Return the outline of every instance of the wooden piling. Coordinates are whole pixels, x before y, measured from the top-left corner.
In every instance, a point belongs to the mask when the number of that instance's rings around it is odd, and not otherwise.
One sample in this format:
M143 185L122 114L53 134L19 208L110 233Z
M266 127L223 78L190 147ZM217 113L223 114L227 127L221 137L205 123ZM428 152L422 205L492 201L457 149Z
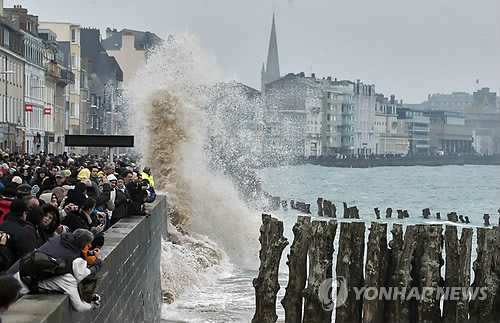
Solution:
M500 309L497 303L500 292L499 288L500 280L500 251L499 247L500 241L500 231L497 227L493 229L483 228L477 228L477 257L473 264L473 269L475 273L474 281L472 285L473 288L484 288L484 300L478 297L470 302L470 307L469 311L470 317L470 323L491 323L500 321Z
M322 198L318 198L317 200L318 210L318 216L322 217L324 215L323 208L323 200Z
M380 212L379 208L374 208L375 216L376 214L376 219L380 219Z
M386 211L386 218L391 218L392 214L392 208L387 208Z
M408 291L411 287L412 283L411 271L413 254L417 245L418 229L414 226L408 226L404 235L403 241L402 224L394 224L392 232L393 238L389 244L391 249L389 253L390 257L390 265L388 270L388 274L390 278L389 287L396 288L400 291L404 290ZM385 305L386 322L391 323L409 323L414 321L410 316L410 310L408 301L406 295L399 295L391 300L387 301ZM391 296L395 295L394 291Z
M283 235L283 222L279 221L267 214L262 214L262 224L260 228L260 240L261 248L259 252L260 264L258 277L253 280L253 285L255 289L256 301L256 311L251 323L273 323L277 321L276 306L276 297L280 287L278 280L278 273L281 256L284 249L288 243L287 239Z
M350 214L349 213L350 211L348 207L346 202L343 202L344 211L343 216L345 218L350 218Z
M337 259L337 265L336 270L337 278L343 277L347 285L347 296L344 304L336 308L336 323L357 323L362 321L362 310L363 299L357 299L353 288L361 289L364 285L363 272L365 240L365 222L350 222L352 223L343 222L341 226L339 241L339 251Z
M388 265L387 232L387 223L382 223L372 222L367 243L367 256L365 270L365 286L367 289L371 288L375 288L375 290L380 291L382 287L387 287L388 279L387 275ZM384 300L378 297L374 299L363 299L363 323L378 323L384 321Z
M336 232L337 224L336 220L327 221L312 221L312 237L310 242L308 251L309 257L309 274L307 282L307 286L304 290L303 294L305 299L304 304L304 312L303 323L317 323L330 322L333 308L333 303L330 310L324 302L331 300L331 295L322 295L324 299L320 299L320 287L325 280L332 278L333 254L334 250L333 244ZM321 292L331 292L331 288L327 288ZM300 319L295 322L300 322Z
M436 296L438 292L438 288L441 282L441 267L444 262L442 258L442 253L443 237L442 233L443 229L441 225L417 225L418 233L417 247L413 264L412 272L416 273L413 285L419 287L420 297L414 301L416 314L416 323L424 323L439 322L441 317L439 300Z
M460 245L458 239L456 226L447 225L445 231L445 250L446 254L445 269L445 288L461 286L459 284L460 252ZM449 298L444 300L443 313L443 323L456 323L457 304L457 300Z
M472 248L473 229L469 228L463 228L462 231L460 241L459 264L457 268L458 274L458 287L469 287L470 285L471 256ZM456 304L456 323L461 323L467 321L469 316L469 304L468 295L461 294Z
M307 273L307 253L312 232L311 218L308 216L299 216L296 223L293 228L294 238L293 242L290 248L287 264L289 268L289 277L285 295L281 302L285 311L285 323L300 323L302 320L302 292L306 285Z

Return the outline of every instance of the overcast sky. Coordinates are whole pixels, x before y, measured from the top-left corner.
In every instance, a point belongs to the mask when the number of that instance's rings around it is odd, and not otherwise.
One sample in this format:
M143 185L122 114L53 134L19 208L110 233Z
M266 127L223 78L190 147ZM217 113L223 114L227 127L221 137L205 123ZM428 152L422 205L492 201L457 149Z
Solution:
M219 66L224 74L260 90L260 74L262 63L266 60L273 9L276 15L277 33L281 74L304 72L309 75L313 71L317 77L329 76L375 84L377 92L387 95L394 94L405 102L418 103L426 99L429 93L450 93L454 91L474 92L478 87L490 87L493 91L500 92L500 0L246 0L77 0L4 0L4 7L20 4L43 21L61 21L78 23L83 26L100 28L103 34L106 27L121 29L126 28L153 32L162 37L183 32L194 33L200 40L203 48L216 57Z

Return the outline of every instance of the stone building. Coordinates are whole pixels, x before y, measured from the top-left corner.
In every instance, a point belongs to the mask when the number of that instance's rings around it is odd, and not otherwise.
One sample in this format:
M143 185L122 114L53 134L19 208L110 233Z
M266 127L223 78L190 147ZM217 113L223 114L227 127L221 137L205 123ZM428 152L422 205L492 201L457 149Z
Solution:
M403 107L401 103L396 101L395 95L391 95L390 99L383 96L383 94L376 94L375 117L375 123L374 127L377 140L375 151L375 154L399 154L406 155L408 152L408 137L405 133L398 131L397 108Z
M102 46L106 51L108 55L114 57L122 71L123 75L123 87L126 88L135 76L137 72L146 62L149 50L162 41L160 37L148 31L144 32L130 29L122 29L120 32L115 29L107 28L106 31L106 38L102 40Z
M65 65L69 67L74 76L74 83L69 83L69 103L68 134L81 134L80 129L81 103L80 90L81 76L80 78L81 60L80 33L80 24L57 22L40 22L39 27L42 29L51 29L57 36L57 41L61 49L65 55Z
M408 136L409 144L408 142L409 154L429 154L430 152L429 138L430 124L430 118L424 115L424 111L403 107L399 107L396 111L398 115L398 131L404 133Z
M118 112L120 108L117 104L117 97L122 88L123 76L122 70L114 57L110 55L105 51L100 38L100 30L91 28L81 28L82 59L85 61L85 70L88 77L89 98L90 106L84 118L87 125L85 134L118 134L117 124Z
M24 56L23 33L21 29L5 17L3 9L3 1L0 1L0 102L0 149L14 151L23 152L25 147L25 136L26 126L24 110L24 94L23 90L24 84L24 65L25 61Z
M472 143L472 128L465 125L464 113L434 110L429 110L423 113L424 115L430 118L429 135L430 152L433 153L441 152L445 154L456 154L471 153L473 152Z

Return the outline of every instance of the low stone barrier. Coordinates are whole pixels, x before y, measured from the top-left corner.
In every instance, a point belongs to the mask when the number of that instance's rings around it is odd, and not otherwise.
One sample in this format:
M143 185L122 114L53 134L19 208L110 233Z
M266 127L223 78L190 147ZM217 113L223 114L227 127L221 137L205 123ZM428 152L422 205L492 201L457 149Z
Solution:
M100 309L79 313L74 311L70 305L68 296L61 294L48 294L26 295L13 304L3 317L3 323L31 323L38 322L42 323L65 322L79 323L96 322L160 322L162 297L161 293L160 270L161 244L162 235L166 237L166 220L167 208L166 197L158 195L157 200L150 205L151 217L135 216L123 219L105 232L105 245L102 249L104 256L104 265L101 270L108 273L96 291L102 297Z

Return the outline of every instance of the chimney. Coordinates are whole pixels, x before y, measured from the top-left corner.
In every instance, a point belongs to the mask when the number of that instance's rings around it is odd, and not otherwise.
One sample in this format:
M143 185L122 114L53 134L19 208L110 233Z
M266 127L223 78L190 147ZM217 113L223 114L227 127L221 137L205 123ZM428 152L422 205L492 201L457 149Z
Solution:
M315 79L315 73L312 73L311 76L312 79Z
M331 76L328 76L327 79L329 81L331 81Z
M106 38L108 38L112 36L113 34L113 33L110 27L107 27L106 30Z
M395 104L396 103L395 99L395 95L393 93L390 97L390 104Z

